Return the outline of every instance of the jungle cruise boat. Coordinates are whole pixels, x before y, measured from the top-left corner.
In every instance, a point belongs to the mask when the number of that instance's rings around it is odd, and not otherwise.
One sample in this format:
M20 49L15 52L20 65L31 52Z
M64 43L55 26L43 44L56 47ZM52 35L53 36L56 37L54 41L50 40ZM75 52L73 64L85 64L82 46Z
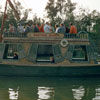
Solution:
M4 24L4 23L6 19L6 14L7 4L8 2L10 6L14 11L16 19L20 19L17 12L12 3L10 0L6 0L4 15L2 22L1 28L0 39L1 40L0 47L0 75L7 76L83 76L100 75L100 64L98 64L97 53L94 46L92 44L87 33L82 32L74 35L72 34L66 34L66 36L63 35L65 34L60 34L52 33L48 34L44 33L34 33L30 32L26 34L16 33L9 33L3 34Z
M96 75L100 75L100 64L98 64L97 57L97 53L92 45L92 44L87 33L86 34L82 33L79 33L75 35L67 34L65 37L63 34L49 33L51 34L43 33L30 33L32 32L25 34L18 33L16 34L12 33L4 34L3 36L2 43L0 43L0 75L14 76L85 76ZM16 58L14 55L15 53L17 56Z

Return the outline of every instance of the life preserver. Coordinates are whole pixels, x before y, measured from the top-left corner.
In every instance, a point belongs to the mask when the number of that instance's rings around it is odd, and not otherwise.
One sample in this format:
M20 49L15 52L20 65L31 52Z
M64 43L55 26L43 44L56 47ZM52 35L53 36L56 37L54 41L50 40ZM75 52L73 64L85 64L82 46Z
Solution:
M67 47L68 43L69 42L65 39L62 39L60 43L61 46L63 47Z
M81 31L77 33L81 34L87 34L87 32L85 31Z

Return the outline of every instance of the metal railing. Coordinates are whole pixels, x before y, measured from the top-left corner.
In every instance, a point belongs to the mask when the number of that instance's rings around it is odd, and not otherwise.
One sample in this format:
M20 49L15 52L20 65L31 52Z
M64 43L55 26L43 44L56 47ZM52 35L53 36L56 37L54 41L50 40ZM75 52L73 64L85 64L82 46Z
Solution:
M89 35L89 39L93 47L94 49L95 47L95 51L99 53L97 54L100 55L100 34L94 34L90 33ZM100 60L100 57L99 58Z
M82 34L77 33L79 34L67 34L66 33L65 38L70 39L70 38L75 39L88 39L88 34L86 33L87 34L80 33Z
M10 33L8 32L9 33L5 33L4 32L3 37L14 38L26 38L27 37L27 33L16 33L18 32L14 33Z
M89 38L87 33L84 34L84 33L71 34L67 33L65 35L64 33L64 38L71 39L71 38L74 39L88 39ZM3 35L4 39L5 37L12 38L28 38L27 34L29 33L4 33ZM60 35L58 32L59 35L56 35L60 37ZM56 33L51 33L54 34L58 34ZM54 35L50 36L50 37L54 37L52 36ZM41 34L42 33L37 33L40 34ZM33 34L35 33L31 33ZM35 34L37 34L36 32ZM44 37L46 37L45 35ZM35 36L36 35L34 35L34 36ZM40 35L40 36L41 36L42 35Z

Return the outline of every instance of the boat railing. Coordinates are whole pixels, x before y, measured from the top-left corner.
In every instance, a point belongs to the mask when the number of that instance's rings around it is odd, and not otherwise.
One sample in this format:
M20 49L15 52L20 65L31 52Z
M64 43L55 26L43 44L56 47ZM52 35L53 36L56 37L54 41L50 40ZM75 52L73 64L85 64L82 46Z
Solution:
M3 36L5 38L27 38L38 37L36 38L41 37L60 37L68 39L88 39L89 38L87 33L85 34L83 33L79 34L81 33L73 34L68 34L70 33L65 34L59 33L60 34L54 33L47 33L49 34L45 33L4 33Z
M12 38L26 38L27 36L27 34L25 33L16 33L18 32L14 33L11 33L7 32L9 33L4 33L3 35L4 39L5 37Z
M80 34L79 33L77 34L67 34L66 33L65 38L69 39L73 38L71 39L88 39L88 34L82 34L84 33Z

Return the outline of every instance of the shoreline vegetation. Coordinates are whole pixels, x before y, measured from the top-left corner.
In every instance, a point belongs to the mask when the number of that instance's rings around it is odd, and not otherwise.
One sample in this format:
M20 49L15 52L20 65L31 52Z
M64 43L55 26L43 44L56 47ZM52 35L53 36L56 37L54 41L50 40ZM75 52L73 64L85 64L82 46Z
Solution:
M78 32L80 31L84 31L88 32L90 36L95 44L98 50L98 51L100 55L100 45L99 47L100 41L100 12L96 10L90 11L88 10L90 9L80 8L79 7L78 13L75 13L75 11L77 7L77 3L73 2L70 0L48 0L48 1L45 8L46 14L46 19L45 18L41 18L39 17L35 14L33 14L33 17L30 21L28 18L29 14L32 13L32 9L27 9L23 7L20 1L14 0L16 1L13 1L14 6L18 13L20 18L20 21L18 21L14 15L14 12L12 8L8 5L6 13L6 19L5 23L6 23L4 27L7 29L8 29L10 23L13 23L16 28L17 26L17 24L20 23L29 23L44 24L45 22L45 21L47 18L52 25L53 26L57 24L58 24L58 25L62 23L68 27L69 27L70 23L74 23L77 28ZM2 10L2 6L0 6L0 29L1 27L3 15L4 12Z

